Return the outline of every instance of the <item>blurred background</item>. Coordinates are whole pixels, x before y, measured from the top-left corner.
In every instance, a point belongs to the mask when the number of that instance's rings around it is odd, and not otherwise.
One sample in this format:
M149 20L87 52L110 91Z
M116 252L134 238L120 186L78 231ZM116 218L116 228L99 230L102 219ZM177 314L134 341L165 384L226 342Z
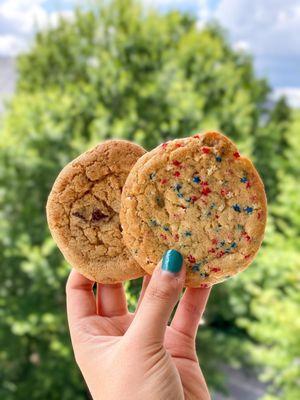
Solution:
M83 400L89 396L73 358L66 322L64 285L70 269L60 254L50 236L45 220L45 202L55 177L65 164L84 150L107 138L125 138L139 143L149 149L168 139L187 136L205 129L219 129L235 141L242 152L253 159L265 183L269 205L268 226L263 246L252 266L240 276L214 287L197 340L198 354L214 399L253 400L300 400L300 184L300 42L300 5L298 0L140 0L107 0L91 2L36 0L0 0L0 398L4 400L42 399ZM129 305L134 308L141 281L126 282Z

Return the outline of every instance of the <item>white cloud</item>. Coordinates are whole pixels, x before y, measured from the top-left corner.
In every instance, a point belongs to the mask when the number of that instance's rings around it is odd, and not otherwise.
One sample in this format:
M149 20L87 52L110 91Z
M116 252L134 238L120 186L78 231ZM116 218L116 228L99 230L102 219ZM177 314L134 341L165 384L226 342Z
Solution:
M143 4L144 6L158 9L164 12L164 11L173 10L183 10L193 12L197 11L200 3L207 3L207 0L140 0Z
M277 99L282 96L286 96L291 107L298 108L300 108L300 86L299 88L291 87L284 87L280 88L276 88L273 93L274 100L275 99Z
M299 97L300 77L299 73L300 51L299 39L300 35L300 0L220 0L216 7L211 11L208 18L204 13L199 12L199 24L201 25L211 19L217 19L229 32L231 41L234 48L240 51L246 51L254 54L254 61L257 73L261 76L268 77L271 84L276 88L274 96L284 93L292 106L299 106ZM201 0L199 6L204 3L207 8L211 0Z
M8 56L13 57L20 53L21 52L25 51L28 47L28 40L19 36L10 34L2 34L4 35L0 35L0 56Z
M211 18L212 14L211 10L209 6L209 0L198 0L198 16L199 20L205 22L207 21Z
M58 12L47 12L44 6L45 0L5 0L0 3L0 56L14 56L23 51L27 50L35 31L49 25L53 26L57 25L60 16L67 18L71 18L74 13L70 10L65 10Z
M53 12L48 14L48 18L45 25L43 26L50 24L50 26L54 27L57 26L60 20L60 18L63 18L65 20L72 20L74 17L74 12L70 10L62 10L64 11L57 12Z
M237 42L233 43L233 47L236 51L240 51L249 52L251 49L251 47L248 41L242 40L238 40Z
M182 5L182 0L142 0L143 4L147 7L164 8L175 8Z
M245 41L249 43L256 55L272 54L281 56L295 54L300 54L299 38L300 34L300 4L299 0L233 0L221 0L214 13L214 17L218 19L222 25L229 29L233 41Z
M31 33L33 29L35 24L44 24L47 17L47 13L42 6L43 0L35 0L31 1L25 0L4 0L0 6L0 32L7 33L23 34L27 34Z

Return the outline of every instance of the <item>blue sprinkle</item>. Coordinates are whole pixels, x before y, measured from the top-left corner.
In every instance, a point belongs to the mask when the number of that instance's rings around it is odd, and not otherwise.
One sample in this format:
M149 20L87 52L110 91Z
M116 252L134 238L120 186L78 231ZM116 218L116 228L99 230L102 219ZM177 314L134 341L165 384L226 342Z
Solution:
M158 224L156 220L150 220L150 225L154 227L158 226Z
M221 246L224 246L225 245L225 241L223 239L220 243Z
M251 214L253 211L253 207L250 207L248 206L244 208L244 210L247 214Z
M188 237L192 236L192 232L190 231L186 231L185 234L186 237Z
M231 245L231 248L236 248L237 247L237 243L235 242L234 241Z
M232 207L234 210L235 211L240 213L241 211L241 209L239 205L237 204L233 205Z
M244 226L240 224L237 224L237 229L239 230L243 230L244 228Z
M185 201L187 202L191 202L191 198L189 197L190 198L186 198Z
M214 209L216 206L215 202L214 204L213 202L210 207L212 209Z
M200 181L200 180L199 176L194 176L193 179L194 184L195 183L199 183Z
M169 231L169 227L168 226L164 226L163 228L165 231Z
M175 186L175 190L177 191L181 191L180 190L182 187L178 182Z
M199 271L200 269L200 264L195 264L190 268L194 271Z
M216 156L216 160L217 162L221 162L222 160L223 159L219 156Z
M240 179L240 180L242 183L246 183L248 181L247 176L246 178L245 176Z
M177 195L179 198L183 198L183 194L182 193L178 193Z

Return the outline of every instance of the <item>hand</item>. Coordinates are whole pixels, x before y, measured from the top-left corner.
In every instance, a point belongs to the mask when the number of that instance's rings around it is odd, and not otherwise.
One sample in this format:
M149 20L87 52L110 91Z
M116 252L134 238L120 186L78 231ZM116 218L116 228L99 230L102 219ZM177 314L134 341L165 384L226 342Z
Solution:
M94 400L175 400L179 399L198 400L209 400L210 396L198 362L195 347L196 332L211 289L186 289L180 301L170 326L166 326L182 289L185 277L185 269L184 264L178 273L168 272L173 268L167 260L164 264L165 272L159 263L152 276L145 276L137 308L134 314L128 312L125 294L122 284L105 285L97 284L97 296L93 292L93 282L85 278L74 270L70 274L67 284L67 309L70 332L76 360L80 368Z

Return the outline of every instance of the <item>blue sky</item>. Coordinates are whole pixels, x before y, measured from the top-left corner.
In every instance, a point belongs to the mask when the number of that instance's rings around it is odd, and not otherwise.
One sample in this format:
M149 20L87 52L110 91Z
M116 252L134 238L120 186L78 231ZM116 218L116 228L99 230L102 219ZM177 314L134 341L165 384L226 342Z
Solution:
M154 6L164 11L174 8L192 12L197 16L200 26L211 20L218 20L228 31L232 45L238 50L250 52L254 57L255 67L258 75L267 77L274 88L274 96L284 93L288 96L292 105L300 107L300 0L147 0L141 0L147 6ZM43 27L49 23L56 24L59 13L71 18L74 5L80 3L87 3L92 0L0 0L0 56L13 56L25 50L29 46L34 32L37 26Z

